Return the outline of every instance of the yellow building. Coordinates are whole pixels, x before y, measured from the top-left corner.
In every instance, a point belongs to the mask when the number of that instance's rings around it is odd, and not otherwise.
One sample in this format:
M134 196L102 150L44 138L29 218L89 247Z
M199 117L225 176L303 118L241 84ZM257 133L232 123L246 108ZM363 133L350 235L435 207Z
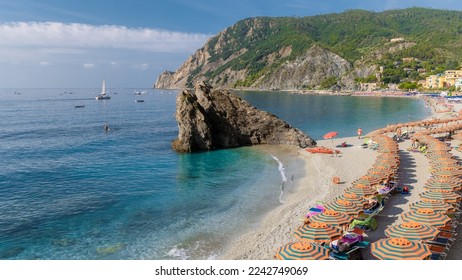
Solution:
M444 75L445 79L445 85L446 87L450 87L456 84L457 80L462 77L462 70L446 70Z

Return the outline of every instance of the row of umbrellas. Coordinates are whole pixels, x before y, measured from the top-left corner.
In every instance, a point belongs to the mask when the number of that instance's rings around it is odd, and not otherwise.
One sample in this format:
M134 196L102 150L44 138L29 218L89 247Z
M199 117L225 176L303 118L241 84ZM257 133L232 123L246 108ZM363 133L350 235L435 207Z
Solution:
M388 238L382 239L372 244L371 249L372 254L379 259L428 259L432 254L432 246L427 246L426 242L430 242L436 239L448 225L452 224L452 219L448 216L456 212L460 203L461 197L456 191L460 191L462 184L461 178L462 173L458 163L449 152L450 148L444 143L439 141L425 133L417 133L413 136L420 142L426 144L428 148L427 156L430 161L431 171L432 177L425 183L424 190L420 195L421 200L410 204L410 211L404 213L400 216L402 223L397 225L391 226L385 230L385 234Z
M279 259L329 259L329 250L319 244L328 243L341 238L346 227L351 223L354 218L359 216L364 211L363 207L368 204L368 198L379 195L376 186L383 181L395 176L399 165L399 159L397 146L391 138L385 136L374 139L379 145L379 154L373 167L369 170L367 174L361 177L352 184L352 186L346 189L343 194L324 204L320 213L311 216L307 219L306 223L295 230L294 235L299 241L287 244L279 248L276 253L275 257ZM323 138L330 139L336 136L332 133Z
M394 226L388 227L385 232L386 238L372 243L371 248L372 254L379 259L428 259L432 253L429 247L421 241L431 241L438 237L442 229L453 221L447 216L457 211L462 197L456 192L462 189L462 171L456 160L452 158L446 145L425 133L420 132L415 134L421 143L425 143L428 147L427 157L430 159L432 176L425 184L425 191L420 194L421 200L410 205L411 211L401 214L402 223ZM457 122L462 118L457 118L446 120L434 120L394 125L372 133L373 140L378 143L380 153L373 167L363 176L358 179L340 196L324 205L326 210L310 217L308 223L295 230L294 235L300 240L280 247L277 251L275 257L279 259L329 259L329 250L320 244L341 238L343 232L341 228L347 225L362 212L362 207L367 204L367 198L378 195L377 185L391 179L396 179L399 165L398 146L391 138L381 134L395 131L397 127L428 126L440 124L448 124L444 127L450 131L454 128L461 129L462 125L448 123Z
M371 132L366 135L368 137L373 137L378 136L389 133L393 133L400 129L405 127L410 128L416 127L420 128L424 127L429 128L433 128L419 131L421 132L430 134L448 132L462 129L462 115L459 111L459 115L458 117L443 119L433 119L418 121L403 123L399 123L387 126L387 127L376 130ZM434 131L440 128L445 130L438 132ZM441 124L441 128L437 126Z

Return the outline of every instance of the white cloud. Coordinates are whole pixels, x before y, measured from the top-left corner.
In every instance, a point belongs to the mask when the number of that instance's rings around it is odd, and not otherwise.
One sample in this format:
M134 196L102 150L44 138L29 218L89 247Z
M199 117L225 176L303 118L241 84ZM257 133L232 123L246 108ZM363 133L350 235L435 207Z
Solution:
M133 68L139 70L145 70L149 69L149 64L145 63L141 63L143 64L137 64L133 65Z
M39 64L42 66L47 66L51 65L51 63L47 61L41 61Z
M141 28L129 28L124 26L104 25L98 26L85 24L75 23L70 24L57 22L10 22L0 24L0 47L35 47L60 50L69 49L108 48L140 50L155 52L180 53L190 53L203 45L209 36L209 35L197 33L183 33L157 29Z
M82 65L84 69L85 68L87 69L94 68L96 65L92 63L91 63L86 63Z

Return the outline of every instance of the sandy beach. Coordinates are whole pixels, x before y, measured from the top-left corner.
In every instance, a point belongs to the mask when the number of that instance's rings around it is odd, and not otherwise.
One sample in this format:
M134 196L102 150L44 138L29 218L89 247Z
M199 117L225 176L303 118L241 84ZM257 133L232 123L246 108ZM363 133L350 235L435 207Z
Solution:
M347 143L349 147L335 148L342 152L337 157L326 154L312 154L296 147L278 146L260 146L259 148L275 155L282 160L288 179L285 188L292 190L284 193L283 203L264 217L258 227L241 235L231 242L219 259L254 260L273 260L277 248L290 242L297 241L293 234L294 230L303 224L304 215L308 213L310 207L315 206L317 201L326 202L342 194L344 189L350 186L353 181L364 175L373 164L378 154L375 150L361 147L365 140L354 137L318 141L318 145L332 148L343 142ZM411 144L409 139L399 143L399 151L401 159L401 164L399 170L400 178L399 185L408 186L410 190L409 195L395 194L389 199L383 211L376 218L379 226L375 231L367 232L367 240L373 242L385 237L384 232L387 226L400 223L399 215L409 210L409 204L419 200L419 195L423 190L423 186L430 176L428 159L423 154L407 150ZM462 244L458 239L448 254L447 259L462 260ZM432 105L433 114L430 118L448 118L452 116L447 112L437 113L444 110L437 105ZM294 158L303 163L296 166L286 165L285 160ZM365 259L375 259L370 253L370 246L362 251ZM334 176L340 177L341 183L336 185L331 181ZM462 158L462 153L452 148L452 152L457 158ZM457 112L462 108L461 104L455 104L453 111ZM460 141L453 140L451 144L453 148L460 145ZM462 227L458 227L459 237L462 232Z

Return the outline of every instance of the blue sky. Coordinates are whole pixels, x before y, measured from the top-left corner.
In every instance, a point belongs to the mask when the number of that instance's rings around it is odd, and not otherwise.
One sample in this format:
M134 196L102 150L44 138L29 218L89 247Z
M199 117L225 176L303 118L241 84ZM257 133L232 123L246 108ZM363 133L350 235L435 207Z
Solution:
M260 16L305 16L341 12L348 9L362 9L376 11L417 6L454 10L462 10L462 0L326 0L235 0L229 1L217 0L84 0L0 0L0 88L43 87L97 87L105 77L110 87L151 87L159 73L165 70L175 70L187 57L204 44L209 37L244 18Z

